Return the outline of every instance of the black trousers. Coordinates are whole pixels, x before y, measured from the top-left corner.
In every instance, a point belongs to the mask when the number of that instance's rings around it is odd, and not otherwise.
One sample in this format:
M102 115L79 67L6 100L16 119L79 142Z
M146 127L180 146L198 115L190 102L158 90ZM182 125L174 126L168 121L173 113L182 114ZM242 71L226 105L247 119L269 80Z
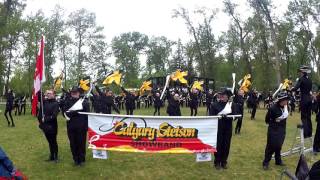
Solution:
M157 112L159 117L160 115L160 106L154 106L155 110L154 113L154 117L156 114Z
M254 119L255 119L256 110L257 106L255 105L253 106L252 107L251 116L251 120Z
M301 102L301 119L303 126L304 134L304 138L307 138L312 136L312 127L311 116L312 106L311 102Z
M23 114L22 113L22 111L25 116L26 106L25 104L22 104L20 108L19 115Z
M58 155L58 150L57 137L57 133L44 133L49 145L50 155L50 160L52 160L57 159Z
M197 116L197 109L199 108L195 107L190 107L191 112L190 116Z
M232 119L228 118L226 119L219 119L218 122L217 144L217 151L218 152L214 153L215 158L214 163L216 165L226 165L230 149L231 140L232 134Z
M210 108L211 104L206 104L207 109L206 107L206 113L208 114L210 112Z
M12 112L12 109L6 108L5 111L5 117L8 123L9 126L10 124L10 122L7 115L9 112L9 116L11 120L11 125L14 126L15 125L13 120L11 112Z
M133 115L133 108L126 108L127 115Z
M267 144L265 150L265 157L263 163L263 165L268 165L271 159L273 154L275 154L275 160L276 164L280 164L282 163L281 156L281 151L283 143L285 139L285 127L270 127L270 126L268 127Z
M314 151L319 152L320 150L320 123L318 117L319 114L317 114L317 125L316 132L314 137L313 148Z
M237 120L236 128L235 129L235 133L238 134L239 134L242 126L242 123L243 117L238 117Z
M83 128L69 128L67 129L68 137L70 142L70 146L74 162L76 163L80 163L85 162L86 150L86 143L87 129Z

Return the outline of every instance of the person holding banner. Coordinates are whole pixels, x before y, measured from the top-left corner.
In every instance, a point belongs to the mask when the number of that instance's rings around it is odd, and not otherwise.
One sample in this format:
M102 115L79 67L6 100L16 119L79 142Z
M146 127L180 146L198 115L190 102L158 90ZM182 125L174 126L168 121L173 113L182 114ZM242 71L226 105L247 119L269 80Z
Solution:
M63 111L67 119L69 119L67 122L67 129L68 137L70 142L70 146L75 166L82 166L85 161L86 149L86 139L88 127L88 116L83 114L79 114L79 112L90 112L89 104L87 100L85 99L83 100L82 105L82 110L68 110L80 100L80 90L77 85L71 88L70 94L70 98L66 99L64 104Z
M55 98L55 94L54 90L50 89L51 90L47 90L45 94L46 98L43 102L43 114L44 116L42 118L42 107L40 107L40 110L38 114L38 118L39 122L40 122L39 127L43 131L46 138L49 144L50 154L49 159L45 161L51 161L58 162L58 152L57 135L58 127L57 120L57 116L59 112L59 105Z
M268 124L267 143L265 150L265 156L264 160L262 164L264 170L267 170L269 166L269 163L272 157L273 153L275 154L275 164L280 166L284 166L284 165L281 159L281 150L283 143L285 139L286 129L286 121L289 114L288 111L287 107L288 101L288 96L286 92L280 92L277 96L276 103L269 108L267 113L265 119L266 124Z
M299 69L300 77L294 88L290 89L293 91L298 91L296 90L300 89L300 98L301 119L303 126L304 134L304 138L308 138L312 136L312 125L311 120L312 102L312 98L310 93L312 89L312 82L308 75L311 71L308 66L301 66Z
M8 126L10 126L10 122L7 115L9 112L9 116L11 120L11 126L14 127L15 127L15 124L13 120L12 115L11 113L13 108L13 104L14 98L13 91L10 89L6 94L6 103L5 114L4 114L6 119L8 123Z
M222 169L220 168L227 169L227 161L230 149L231 140L233 128L232 130L232 124L233 118L229 118L225 116L228 115L235 114L238 112L236 104L229 102L229 98L231 97L232 93L230 90L225 90L223 91L222 91L219 97L219 101L212 104L211 108L210 109L210 114L211 116L220 115L223 117L218 119L218 124L217 145L217 152L213 155L215 156L214 165L217 170Z

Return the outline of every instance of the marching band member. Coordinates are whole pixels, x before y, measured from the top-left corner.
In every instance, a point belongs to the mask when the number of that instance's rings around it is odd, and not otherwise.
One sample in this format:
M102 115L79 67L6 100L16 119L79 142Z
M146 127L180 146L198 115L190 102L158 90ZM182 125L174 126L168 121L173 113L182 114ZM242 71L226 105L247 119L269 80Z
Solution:
M91 92L92 96L90 99L91 99L92 105L93 108L95 113L102 113L102 109L100 93L97 90L98 87L97 86L95 87L96 91L93 91Z
M304 130L304 138L307 138L312 136L312 127L311 118L312 102L312 98L310 93L312 88L312 82L308 75L311 71L310 70L307 66L301 66L299 69L300 77L294 88L292 88L292 91L296 91L300 88L300 95L301 99L300 99L301 119Z
M316 97L317 109L316 120L317 124L316 131L314 138L313 147L313 152L318 153L316 152L320 152L320 93L318 93L318 95Z
M88 117L87 115L79 114L79 112L90 112L89 104L87 100L85 98L82 104L83 108L82 110L74 111L69 111L69 110L80 98L80 88L79 90L78 86L75 86L71 89L70 93L70 97L69 95L65 100L63 110L64 114L71 119L67 121L67 129L68 137L70 142L70 146L75 166L82 166L85 161L86 149L86 139L88 127Z
M280 92L277 97L277 102L269 108L265 118L265 122L268 124L267 143L265 150L265 157L263 163L263 169L266 170L268 169L270 160L271 160L273 154L275 154L275 164L280 166L284 166L284 165L281 159L281 150L283 143L285 139L286 129L286 122L288 115L288 111L287 107L288 101L288 97L286 92Z
M48 160L45 161L53 161L57 162L58 160L58 150L57 137L58 127L57 118L59 111L59 105L55 98L55 93L53 89L52 89L45 91L45 96L46 96L45 100L43 102L43 114L44 116L42 118L42 107L40 107L40 109L38 113L38 119L40 123L39 126L42 130L48 142L50 151L50 156Z
M160 109L162 105L162 100L160 98L160 93L158 92L157 91L154 95L154 101L153 99L154 103L155 112L154 110L154 116L155 116L157 112L158 116L160 116Z
M14 127L15 127L15 124L13 120L12 115L11 113L13 108L13 104L14 98L13 91L10 89L6 94L6 103L5 114L4 114L6 119L8 123L8 126L10 126L10 122L7 115L9 112L9 116L11 120L11 126Z
M239 109L239 114L240 114L243 116L236 118L237 120L237 122L235 130L235 134L240 134L240 132L242 124L243 117L244 105L245 98L244 97L244 91L240 89L239 89L237 93L233 99L233 102L237 104Z
M196 116L197 114L197 113L199 102L198 98L199 92L197 89L188 89L189 91L189 96L190 98L189 105L191 113L190 116Z
M225 90L220 94L218 102L213 103L210 109L210 114L211 116L218 115L222 115L222 118L219 118L218 123L217 145L217 152L213 155L215 156L214 165L217 170L221 169L221 167L225 169L227 169L227 161L230 149L231 140L232 134L232 124L233 118L229 118L225 116L227 115L234 114L237 112L237 108L235 104L231 102L228 102L230 97L232 94L232 92L228 90Z
M167 112L169 116L181 116L180 103L180 97L178 93L174 92L170 93L169 89L167 89L166 96L168 101Z
M105 114L112 114L112 107L119 115L120 113L120 112L117 106L115 105L112 91L107 89L106 88L105 93L102 93L100 89L96 85L96 89L99 94L100 99L101 103L100 104L101 112Z
M213 101L213 95L214 97L212 90L207 90L206 93L206 105L207 109L206 107L206 112L209 113L210 112L210 108Z
M133 93L135 92L129 92L126 90L121 86L122 91L125 93L125 104L127 115L133 115L133 112L135 108L135 103L136 99L140 98L139 97L139 93L137 96Z
M255 118L256 110L259 102L258 99L257 91L255 90L254 90L250 92L249 95L248 100L248 104L250 104L251 109L252 107L251 114L251 120L254 120Z

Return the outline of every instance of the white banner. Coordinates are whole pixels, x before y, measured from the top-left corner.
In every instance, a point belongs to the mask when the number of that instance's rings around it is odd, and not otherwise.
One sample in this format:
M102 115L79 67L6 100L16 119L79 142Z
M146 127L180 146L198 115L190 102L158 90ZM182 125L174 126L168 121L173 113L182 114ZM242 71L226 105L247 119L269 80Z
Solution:
M89 136L89 148L118 151L135 152L146 152L169 153L199 153L208 152L212 153L216 151L217 134L218 126L218 116L179 117L167 116L137 116L115 115L111 115L90 113L86 113L88 117L89 128L88 132Z

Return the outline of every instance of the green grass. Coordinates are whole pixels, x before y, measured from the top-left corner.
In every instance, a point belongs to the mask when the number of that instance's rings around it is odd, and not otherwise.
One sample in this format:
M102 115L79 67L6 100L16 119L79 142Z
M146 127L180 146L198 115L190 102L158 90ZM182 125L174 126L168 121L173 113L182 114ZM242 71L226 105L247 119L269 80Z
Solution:
M218 171L213 168L212 162L205 162L199 163L195 162L195 155L191 154L153 154L131 153L109 152L109 160L93 159L91 151L87 149L87 161L84 167L74 167L69 146L66 130L66 122L61 116L59 120L58 140L60 160L58 164L44 162L48 157L48 145L41 131L35 118L29 115L23 116L14 116L16 123L16 128L8 128L3 116L0 122L0 144L18 168L22 170L31 180L36 179L139 179L240 179L279 179L281 173L285 168L275 166L272 160L270 164L270 170L264 171L261 166L264 155L264 151L266 143L266 135L267 127L264 122L265 110L261 109L257 111L256 120L249 120L249 115L246 110L242 128L241 135L233 135L228 163L229 167L227 170L222 170ZM296 125L299 121L300 114L296 113L288 118L286 139L283 151L288 150L292 143L296 129ZM298 159L298 155L283 158L283 159L289 170L294 173ZM135 114L152 115L154 108L144 109L135 112ZM310 164L320 159L320 156L314 156L308 155L309 163ZM189 109L183 108L181 112L185 115L189 115ZM199 115L205 115L205 108L200 108ZM165 114L165 110L163 107L160 113ZM313 116L313 122L315 127L315 121Z

